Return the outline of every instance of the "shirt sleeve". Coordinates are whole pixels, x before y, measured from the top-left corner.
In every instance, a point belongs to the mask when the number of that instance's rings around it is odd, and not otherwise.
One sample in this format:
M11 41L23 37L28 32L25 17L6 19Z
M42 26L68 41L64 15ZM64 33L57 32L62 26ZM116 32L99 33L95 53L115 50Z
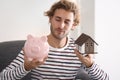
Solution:
M26 71L24 68L24 57L22 52L20 52L18 56L17 55L16 59L12 60L14 61L9 64L11 65L9 65L1 72L0 73L0 79L3 80L19 80L24 77L28 72L29 74L29 71Z
M109 80L109 77L107 73L100 68L97 64L93 63L93 65L91 67L87 68L85 66L85 69L88 73L89 77L90 75L91 80Z

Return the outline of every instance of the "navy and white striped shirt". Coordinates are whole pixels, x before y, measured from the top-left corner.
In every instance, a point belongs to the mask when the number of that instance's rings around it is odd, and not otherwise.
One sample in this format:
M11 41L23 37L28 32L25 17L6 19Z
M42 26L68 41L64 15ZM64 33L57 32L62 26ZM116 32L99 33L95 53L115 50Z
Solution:
M43 79L48 80L71 80L75 79L76 74L79 68L83 68L87 71L90 76L92 80L109 80L108 77L108 76L102 69L101 70L97 64L93 64L90 68L86 68L84 65L83 67L82 64L79 60L75 53L74 52L75 47L74 42L74 40L70 38L71 39L68 39L67 45L65 47L61 48L56 48L50 47L50 49L47 60L46 61L43 65L38 66L37 68L33 69L30 71L26 71L24 68L24 55L21 51L14 61L12 62L11 63L11 64L3 70L0 74L0 76L1 80L16 80L20 79L26 75L30 72L31 74L31 79L34 80L45 80Z

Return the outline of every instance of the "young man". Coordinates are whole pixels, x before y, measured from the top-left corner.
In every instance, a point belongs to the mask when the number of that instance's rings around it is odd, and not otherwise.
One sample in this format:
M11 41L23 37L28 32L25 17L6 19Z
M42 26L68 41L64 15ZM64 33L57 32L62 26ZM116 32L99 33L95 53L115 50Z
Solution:
M40 61L36 59L34 59L31 61L28 60L24 54L26 52L22 51L12 63L1 72L1 76L0 76L2 80L16 80L20 79L29 73L31 73L31 79L36 80L74 80L77 72L79 68L83 68L84 70L88 72L88 74L92 80L108 80L108 75L101 69L95 63L92 58L92 55L83 56L82 54L75 49L74 41L73 39L68 37L70 30L72 30L79 24L80 20L79 9L76 3L71 2L68 0L61 0L52 5L51 9L49 11L45 12L45 15L49 17L50 27L51 33L47 36L48 38L48 42L50 46L48 57L44 59L45 60L40 62Z

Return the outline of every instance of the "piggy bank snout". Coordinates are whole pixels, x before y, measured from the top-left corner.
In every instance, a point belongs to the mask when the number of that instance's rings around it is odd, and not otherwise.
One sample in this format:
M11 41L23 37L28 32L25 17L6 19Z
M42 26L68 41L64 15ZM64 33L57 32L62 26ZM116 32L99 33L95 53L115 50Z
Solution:
M31 48L31 52L36 53L38 53L40 51L40 47L39 46L35 46Z

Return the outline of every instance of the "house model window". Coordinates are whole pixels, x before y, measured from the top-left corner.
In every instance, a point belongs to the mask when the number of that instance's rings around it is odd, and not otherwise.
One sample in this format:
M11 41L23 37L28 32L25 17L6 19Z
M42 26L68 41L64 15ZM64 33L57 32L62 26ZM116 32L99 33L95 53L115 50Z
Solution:
M95 49L95 44L98 45L91 37L83 33L76 39L75 44L77 44L79 50L83 45L84 47L83 48L85 49L83 49L85 54L91 54L98 53L94 51Z

